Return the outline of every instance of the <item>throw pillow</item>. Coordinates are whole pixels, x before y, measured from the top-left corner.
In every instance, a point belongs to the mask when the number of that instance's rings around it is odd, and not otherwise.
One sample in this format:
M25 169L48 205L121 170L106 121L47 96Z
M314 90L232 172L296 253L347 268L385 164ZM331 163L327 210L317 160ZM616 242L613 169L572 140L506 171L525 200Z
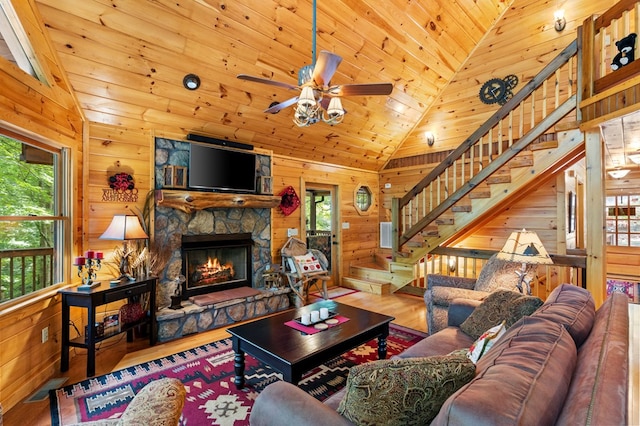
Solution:
M421 358L410 358L375 361L352 367L347 378L346 391L337 412L355 424L384 425L420 425L429 424L439 411L446 399L464 385L472 380L475 374L475 366L463 353L453 355L436 356Z
M318 259L310 253L306 253L308 254L293 257L296 264L301 272L301 273L306 274L306 273L322 271L323 269Z
M491 328L481 335L470 347L467 355L470 360L475 364L496 342L506 331L505 325L505 321L496 326Z
M507 329L523 316L531 315L535 310L541 306L543 302L540 298L533 296L527 296L520 293L508 290L497 290L486 297L482 302L459 327L462 331L473 338L478 339L486 330L499 324L504 320Z

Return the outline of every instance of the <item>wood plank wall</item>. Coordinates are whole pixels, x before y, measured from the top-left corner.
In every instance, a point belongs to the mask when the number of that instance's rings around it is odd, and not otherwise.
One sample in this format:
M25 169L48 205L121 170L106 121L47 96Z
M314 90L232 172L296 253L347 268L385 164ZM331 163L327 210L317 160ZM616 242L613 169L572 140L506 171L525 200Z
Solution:
M274 194L278 194L289 185L293 187L303 203L304 201L304 187L314 184L336 186L338 191L339 215L338 221L340 229L336 230L339 238L337 247L340 253L339 276L341 277L351 264L370 262L379 245L378 202L378 194L374 194L374 199L368 215L360 215L354 207L354 193L358 185L366 185L374 191L378 186L378 173L347 167L335 166L282 156L273 156L273 184ZM303 236L304 228L301 219L303 209L299 208L287 217L278 209L274 209L272 224L272 256L275 263L280 263L280 250L287 240L287 229L296 227ZM342 224L348 224L348 229L343 229Z
M73 172L73 212L81 212L83 203L82 192L83 155L82 148L83 120L66 82L66 77L55 61L56 55L51 49L42 31L37 25L40 21L31 1L15 2L16 10L32 39L32 44L43 67L47 85L26 74L14 64L0 57L0 79L2 86L0 101L0 132L11 137L26 137L36 142L50 143L57 147L70 149ZM61 302L54 289L39 297L20 304L7 303L0 311L0 402L6 411L33 392L59 368L60 340L61 325L60 320ZM70 249L75 252L81 245L82 216L78 214L73 217ZM49 341L41 344L41 329L49 326ZM69 279L71 265L69 261L65 275Z

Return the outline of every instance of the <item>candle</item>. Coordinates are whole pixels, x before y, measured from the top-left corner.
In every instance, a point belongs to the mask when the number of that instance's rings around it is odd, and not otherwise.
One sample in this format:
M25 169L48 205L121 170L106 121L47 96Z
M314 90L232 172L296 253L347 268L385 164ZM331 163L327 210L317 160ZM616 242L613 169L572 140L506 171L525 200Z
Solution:
M103 252L96 252L96 259L103 259Z
M328 318L329 316L329 312L328 308L321 308L320 311L320 318L323 319L323 320Z
M86 258L91 259L93 259L95 254L95 251L91 250L88 250L86 253Z
M310 314L311 320L311 322L318 322L320 319L320 312L317 310L312 310Z
M81 256L78 257L77 256L73 265L76 266L81 266L85 264L85 257Z
M301 317L301 320L302 324L307 325L309 325L311 322L310 314L308 313L303 313Z

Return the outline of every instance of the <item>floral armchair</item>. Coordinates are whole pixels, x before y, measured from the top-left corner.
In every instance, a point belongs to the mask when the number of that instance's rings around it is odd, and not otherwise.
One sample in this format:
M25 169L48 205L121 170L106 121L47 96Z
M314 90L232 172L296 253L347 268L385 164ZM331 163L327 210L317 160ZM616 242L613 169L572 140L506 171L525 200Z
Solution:
M424 295L424 299L427 310L427 326L430 335L448 326L448 310L450 302L454 299L461 298L475 300L481 300L490 293L500 289L505 289L517 291L518 275L516 271L521 271L522 265L518 263L509 262L497 259L494 254L483 267L477 279L434 274L428 274L427 279L427 289Z

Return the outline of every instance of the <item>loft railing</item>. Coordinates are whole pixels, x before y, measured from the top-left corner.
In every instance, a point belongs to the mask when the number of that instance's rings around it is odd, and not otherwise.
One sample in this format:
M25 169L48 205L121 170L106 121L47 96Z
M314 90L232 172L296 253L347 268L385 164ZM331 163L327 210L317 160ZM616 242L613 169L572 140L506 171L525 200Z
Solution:
M450 247L439 247L434 249L424 263L420 264L421 269L420 276L425 277L429 274L437 274L470 278L477 278L488 259L497 251L458 248ZM552 255L553 265L538 265L536 274L531 283L532 294L544 299L558 285L562 283L569 283L586 288L586 254L584 250L569 250L567 255ZM427 286L422 279L420 287Z
M400 248L460 201L480 184L510 161L531 143L537 140L550 128L564 118L575 109L578 99L576 94L578 69L577 62L578 43L576 39L567 47L444 160L417 184L402 198L393 200L392 210L393 230L393 254L397 255Z
M620 116L637 110L640 103L640 60L636 60L615 70L610 67L619 50L615 43L633 33L640 35L640 3L636 0L621 0L600 16L593 16L586 19L581 27L579 35L582 46L582 70L580 90L582 102L580 106L583 122L588 122L603 117ZM635 44L637 53L640 40L636 39ZM636 52L635 58L640 57Z
M53 261L53 248L39 248L37 249L7 250L0 250L0 302L11 300L16 298L53 285L54 262Z

